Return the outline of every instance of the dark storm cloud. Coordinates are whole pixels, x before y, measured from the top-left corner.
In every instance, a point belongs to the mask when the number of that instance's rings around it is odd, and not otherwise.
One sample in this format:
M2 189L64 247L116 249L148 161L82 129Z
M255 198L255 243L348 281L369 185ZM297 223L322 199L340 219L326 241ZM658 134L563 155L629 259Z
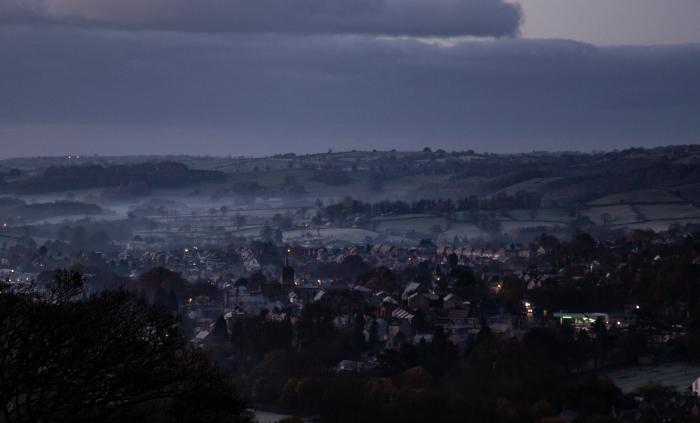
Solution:
M442 36L511 36L517 33L521 20L520 6L501 0L226 0L0 0L0 23L39 23L203 32L332 34L339 33L386 35Z
M0 28L0 140L4 155L41 154L61 152L259 154L359 148L416 148L427 145L453 149L473 148L490 151L545 149L584 149L699 142L700 129L700 46L694 45L667 47L600 47L569 41L508 40L464 43L447 49L411 40L342 37L203 35L169 33L63 29Z

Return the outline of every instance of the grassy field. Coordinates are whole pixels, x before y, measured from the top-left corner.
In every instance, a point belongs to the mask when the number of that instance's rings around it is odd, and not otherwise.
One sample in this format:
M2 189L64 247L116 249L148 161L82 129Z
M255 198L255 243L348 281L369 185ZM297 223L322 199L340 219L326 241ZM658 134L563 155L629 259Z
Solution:
M700 374L700 367L683 363L667 364L656 366L645 366L627 367L609 372L608 375L615 384L621 389L623 393L632 393L640 386L650 384L655 384L672 387L679 392L685 392L689 390L693 382Z
M439 217L410 217L412 218L400 219L394 219L374 221L375 229L379 232L388 232L394 234L403 234L414 231L420 234L432 234L434 227L438 226L444 230L448 227L448 223L447 219Z
M681 220L658 220L625 225L626 228L631 230L638 229L642 229L646 230L650 229L657 232L668 230L671 225L676 224L685 224L687 223L700 224L700 219L683 219Z
M480 230L475 224L461 222L457 222L450 225L449 229L444 232L444 236L446 240L450 240L457 236L461 238L475 239L484 238L488 238L489 234Z
M369 241L373 241L380 237L379 233L365 229L353 228L322 228L318 230L313 229L305 230L298 230L284 231L283 236L284 242L298 242L306 240L338 240L356 244L360 244Z
M501 231L506 234L511 233L515 233L522 230L526 229L543 227L556 228L565 228L567 225L563 223L558 223L546 222L534 220L528 221L501 221Z
M502 219L502 220L525 221L537 221L545 223L557 223L566 224L572 220L565 209L543 209L529 210L517 209L507 212L509 219Z
M678 187L672 189L672 191L678 191L680 195L688 201L700 202L700 184L692 184L690 185L686 185Z
M691 218L700 218L700 210L692 205L687 203L685 204L668 204L646 205L641 205L637 206L639 210L647 219L652 220L674 219Z
M616 225L634 223L638 221L638 218L636 213L632 207L628 205L614 205L612 206L593 207L581 211L581 215L589 218L594 224L605 224L603 217L606 214L610 216L610 220L606 223Z
M659 189L653 190L641 190L615 194L597 199L589 202L589 205L602 205L628 203L660 203L679 202L683 201L681 198L665 190Z
M531 192L540 192L547 183L560 179L562 179L558 177L550 177L546 178L536 178L520 182L495 192L492 194L497 194L502 192L508 195L512 195L520 191Z

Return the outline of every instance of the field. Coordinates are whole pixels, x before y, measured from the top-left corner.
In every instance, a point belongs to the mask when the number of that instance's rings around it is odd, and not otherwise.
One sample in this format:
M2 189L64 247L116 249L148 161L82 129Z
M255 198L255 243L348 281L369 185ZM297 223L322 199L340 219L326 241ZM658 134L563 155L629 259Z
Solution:
M433 234L433 230L439 228L443 230L447 228L447 219L440 217L421 215L404 215L404 216L385 218L372 219L372 225L377 232L387 232L393 234L403 235L409 232L415 232L419 234L429 235Z
M509 221L501 221L501 232L508 234L516 233L519 231L527 229L544 227L553 228L565 228L567 225L563 223L555 223L532 220L516 221L513 220Z
M581 215L589 218L594 224L599 224L623 225L638 222L638 215L630 205L613 205L611 206L592 207L581 211Z
M541 191L546 184L553 181L561 179L557 177L550 177L548 178L535 178L517 183L506 188L500 190L494 193L495 194L502 192L509 195L512 195L520 191L524 191L537 192Z
M556 209L549 208L545 209L540 209L528 210L518 209L509 211L508 214L511 219L517 221L536 221L546 225L547 223L554 224L566 224L572 220L572 218L566 210L562 209Z
M609 378L626 394L634 392L636 388L649 384L656 384L671 387L682 393L689 390L693 382L700 374L700 367L696 366L679 363L677 364L668 364L656 366L643 366L631 367L615 370L608 373Z
M341 241L353 244L360 244L368 242L373 242L380 238L380 234L376 232L364 229L354 228L322 228L318 230L293 230L284 232L283 237L285 242L299 242L307 240L322 240L327 241L334 240Z
M652 230L658 232L668 230L671 225L678 224L683 224L687 223L700 224L700 219L682 219L680 220L659 220L643 222L632 224L625 225L625 228L630 229L637 229Z
M649 220L666 220L690 218L700 218L700 210L692 205L687 203L685 204L669 204L647 205L641 205L637 206L640 212Z
M453 224L444 232L444 236L446 240L450 240L457 236L462 239L463 238L471 239L488 238L490 235L480 230L476 225L469 223L458 222Z
M685 185L673 189L674 192L678 191L678 194L688 201L700 202L700 184L693 184L689 185Z
M79 215L71 215L57 216L49 218L32 221L31 224L36 225L53 224L57 224L69 222L74 222L86 219L94 221L115 221L124 219L122 216L115 214L89 215L81 214Z
M628 203L663 203L682 202L683 199L672 193L665 190L656 189L654 190L641 190L615 194L596 199L596 200L589 202L589 205L597 206L604 205Z

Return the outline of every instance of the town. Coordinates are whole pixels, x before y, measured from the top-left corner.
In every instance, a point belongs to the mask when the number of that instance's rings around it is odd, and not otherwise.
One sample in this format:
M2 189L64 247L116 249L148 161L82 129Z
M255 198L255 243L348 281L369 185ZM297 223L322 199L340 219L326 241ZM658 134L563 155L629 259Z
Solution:
M700 416L700 174L698 145L683 145L586 153L529 153L506 155L424 148L418 151L357 151L263 157L115 157L81 156L23 158L0 161L0 323L0 344L12 352L0 374L7 423L38 413L43 415L135 419L148 407L166 404L176 421L345 422L367 421L584 422L692 421ZM87 415L79 399L100 392ZM119 391L123 402L110 401ZM27 381L19 389L15 378Z
M1 272L11 290L33 289L49 292L59 268L78 273L84 282L82 295L96 294L104 290L125 289L178 317L186 340L229 370L252 404L260 408L336 421L340 412L361 420L377 409L351 406L333 394L337 390L378 402L367 395L389 396L385 418L392 421L416 421L434 414L445 420L459 417L459 406L432 397L424 388L449 386L454 395L473 395L474 386L455 386L454 372L485 372L475 382L499 396L498 413L511 413L515 422L530 418L576 421L581 416L608 421L636 421L647 417L676 422L694 418L700 413L697 384L700 368L690 364L700 357L699 307L688 299L697 298L700 273L700 241L696 225L680 226L658 233L649 230L611 231L600 239L580 230L564 241L543 232L527 243L506 244L493 241L440 243L426 238L409 248L385 243L332 247L315 240L291 243L269 239L239 239L222 246L189 244L159 249L135 240L117 251L63 253L52 243L40 246L29 237L0 250ZM510 396L516 392L542 396L527 411ZM551 395L549 383L571 391L560 397ZM670 368L666 376L657 369L687 363L680 371ZM530 373L538 366L551 366L545 374ZM628 380L636 371L637 385ZM481 368L490 359L493 368ZM512 386L501 386L505 377Z

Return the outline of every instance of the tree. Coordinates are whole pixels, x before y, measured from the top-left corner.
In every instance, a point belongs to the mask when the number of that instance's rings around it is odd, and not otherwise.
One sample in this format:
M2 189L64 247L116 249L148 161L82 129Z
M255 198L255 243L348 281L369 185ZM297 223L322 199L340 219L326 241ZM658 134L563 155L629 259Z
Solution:
M378 332L378 324L376 320L372 318L369 328L368 335L368 345L370 349L375 350L379 346L380 342Z
M29 421L112 422L135 421L183 422L248 422L252 421L228 377L201 353L188 347L173 316L163 313L125 291L110 291L79 301L50 302L31 294L3 293L0 298L0 420L9 423Z
M352 350L358 358L362 352L366 349L366 343L364 332L365 327L365 323L364 316L360 313L356 313L354 317L353 331L352 338Z
M333 337L335 331L333 323L333 311L327 306L317 303L310 303L304 307L297 323L296 328L299 344L303 346L308 346L318 341L328 340Z
M263 289L268 283L267 279L262 272L258 271L251 274L248 280L248 289L254 291L258 291Z
M367 183L367 187L369 191L374 192L379 192L383 191L383 186L384 178L382 174L378 173L373 173L369 175Z
M75 298L82 294L83 294L83 277L79 272L72 270L60 269L56 271L54 281L48 288L48 301L55 303L63 303Z
M432 226L431 226L430 230L434 238L439 238L444 232L444 230L441 225L437 224Z
M214 327L212 334L212 338L216 343L222 344L228 340L228 332L227 325L226 321L223 316L219 316L216 321Z
M293 220L291 215L287 214L284 215L277 213L272 217L272 223L276 228L284 230L289 229L293 226Z
M234 223L236 227L237 230L240 230L243 225L245 225L246 220L245 216L239 215L241 214L236 214L234 217Z
M178 298L184 298L187 293L185 281L180 274L172 271L163 267L158 267L140 274L135 284L138 290L142 291L150 300L155 301L155 296L159 288L164 289L166 293L172 291ZM170 299L166 302L170 305Z
M266 223L261 229L259 235L261 239L265 242L272 242L273 236L273 232L272 228L268 225Z

